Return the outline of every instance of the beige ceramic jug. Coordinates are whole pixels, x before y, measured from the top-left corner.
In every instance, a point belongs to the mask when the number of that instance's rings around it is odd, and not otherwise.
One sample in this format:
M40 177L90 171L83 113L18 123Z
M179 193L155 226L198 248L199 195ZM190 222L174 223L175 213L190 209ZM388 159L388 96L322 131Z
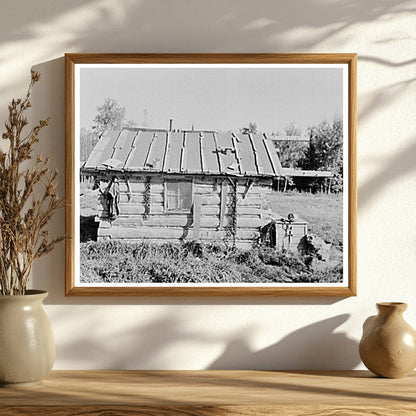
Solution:
M403 319L403 313L407 308L407 304L403 303L377 303L378 315L369 317L364 323L363 328L363 335L359 345L359 351L361 359L368 369L377 375L390 378L398 378L403 377L410 373L416 366L416 331Z

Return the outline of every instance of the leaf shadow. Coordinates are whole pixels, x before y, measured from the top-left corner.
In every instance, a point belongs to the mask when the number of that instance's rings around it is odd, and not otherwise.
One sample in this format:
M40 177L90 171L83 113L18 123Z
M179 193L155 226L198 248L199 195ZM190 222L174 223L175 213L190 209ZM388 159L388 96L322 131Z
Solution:
M350 314L342 314L312 324L299 329L286 336L281 340L272 345L257 351L250 348L247 337L236 338L228 342L222 355L209 365L207 369L270 369L283 370L292 369L315 370L354 368L360 361L358 353L358 343L342 332L335 332L336 328L340 326L348 320Z

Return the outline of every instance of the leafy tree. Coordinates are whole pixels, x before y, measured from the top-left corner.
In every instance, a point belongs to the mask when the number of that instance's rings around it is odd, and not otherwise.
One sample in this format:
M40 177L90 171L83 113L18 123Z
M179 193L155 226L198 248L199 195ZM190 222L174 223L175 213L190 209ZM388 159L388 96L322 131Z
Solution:
M113 130L117 129L121 127L124 120L126 111L124 107L119 105L118 101L114 99L110 98L106 98L103 105L97 107L98 112L93 121L94 123L92 127L95 131L98 140L103 136L106 131Z
M325 121L320 123L318 126L314 126L309 129L310 145L303 164L305 169L320 170L328 170L334 172L332 173L342 175L343 161L343 131L342 120L340 117L336 117L332 122Z
M279 140L276 146L282 166L287 167L294 168L298 168L302 160L304 159L308 144L307 142L302 142L291 140ZM301 136L301 132L299 128L298 129L293 122L286 127L283 136Z
M343 191L343 126L341 117L336 117L332 122L324 121L317 126L313 126L308 129L308 134L310 138L309 147L305 153L305 157L299 162L299 166L303 169L310 170L324 170L331 171L334 175L331 184L331 190L337 193ZM309 189L321 190L324 182L320 179L315 179L308 182Z

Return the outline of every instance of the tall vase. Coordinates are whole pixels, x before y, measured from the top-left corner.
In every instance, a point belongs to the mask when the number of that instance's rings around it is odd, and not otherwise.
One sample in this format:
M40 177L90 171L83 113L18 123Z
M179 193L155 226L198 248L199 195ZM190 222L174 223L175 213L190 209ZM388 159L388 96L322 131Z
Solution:
M400 378L405 376L411 372L416 366L416 331L403 319L403 313L407 308L407 304L403 303L377 303L378 315L369 317L364 323L363 328L363 335L359 345L359 351L361 359L368 369L377 375L390 378Z
M55 346L51 324L43 308L42 301L47 297L48 293L44 291L34 290L28 290L25 295L10 295L0 296L0 387L10 387L40 384L41 380L47 376L52 368L55 357Z

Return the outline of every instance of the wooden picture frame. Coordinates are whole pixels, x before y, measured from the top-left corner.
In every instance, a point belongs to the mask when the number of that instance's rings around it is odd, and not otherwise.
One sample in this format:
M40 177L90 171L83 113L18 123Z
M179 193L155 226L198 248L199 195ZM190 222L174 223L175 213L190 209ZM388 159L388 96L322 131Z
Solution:
M65 56L66 82L66 234L70 237L66 243L66 296L333 296L344 297L356 295L356 54L71 54ZM176 250L177 244L187 244L198 258L186 267L199 271L208 269L199 266L205 258L199 251L219 245L226 247L220 256L238 256L237 266L245 267L245 278L250 279L250 269L269 273L267 279L255 282L235 281L224 284L215 277L195 283L187 274L190 283L182 282L177 276L169 282L130 282L137 278L134 271L141 267L140 261L131 262L131 254L123 260L129 266L101 269L119 260L110 259L109 248L125 244L128 238L149 251L152 244ZM314 169L299 171L298 165L313 166L310 150L319 146L319 128L335 128L335 121L319 118L297 136L259 133L255 124L257 115L267 127L270 120L266 114L282 114L290 107L296 107L302 123L308 123L315 111L339 111L337 151L338 170L326 170L330 156ZM306 240L307 250L301 244L301 234L309 235L310 221L302 220L302 212L278 217L273 210L278 198L309 197L305 189L312 195L320 187L321 197L336 199L338 216L328 224L341 224L336 245L335 236L329 249L329 261L324 264L321 254L323 236L315 233L315 240ZM143 110L141 125L132 127L138 120L122 125L120 119L114 121L114 133L108 127L113 121L103 121L105 103L114 105L111 111L124 111L123 103L104 101L116 91L123 90L125 99L130 101L135 80L141 85L141 103L134 107L135 114ZM298 158L295 167L281 164L283 141L290 147L296 141L306 143L306 162ZM300 266L288 281L270 282L281 263L273 258L289 258ZM164 127L158 112L165 104L185 125ZM92 242L80 243L81 232L98 227ZM218 121L217 126L195 126L190 118L181 117L189 111L199 124ZM168 205L186 213L186 224L180 214L161 212ZM285 104L279 96L284 84L291 86ZM263 197L261 204L249 206L250 194ZM92 262L90 253L99 246L106 250ZM247 118L236 128L241 114L253 114L253 119ZM289 179L294 181L295 190L292 194L283 193L291 183ZM326 109L323 95L336 103ZM80 130L88 120L95 131ZM168 191L163 181L178 181ZM319 229L324 220L319 217L312 228ZM180 185L181 180L191 181L191 197L189 187ZM151 106L150 115L157 125L150 125L147 105ZM244 262L251 255L256 267ZM120 270L123 281L114 281L119 276L113 270ZM214 106L215 96L209 89L214 89L219 101ZM197 108L205 99L206 104L199 113ZM93 118L91 107L98 111ZM271 259L266 261L263 249ZM169 242L159 244L164 237ZM247 247L252 240L254 249ZM338 281L326 283L325 279ZM287 118L286 122L298 122Z

